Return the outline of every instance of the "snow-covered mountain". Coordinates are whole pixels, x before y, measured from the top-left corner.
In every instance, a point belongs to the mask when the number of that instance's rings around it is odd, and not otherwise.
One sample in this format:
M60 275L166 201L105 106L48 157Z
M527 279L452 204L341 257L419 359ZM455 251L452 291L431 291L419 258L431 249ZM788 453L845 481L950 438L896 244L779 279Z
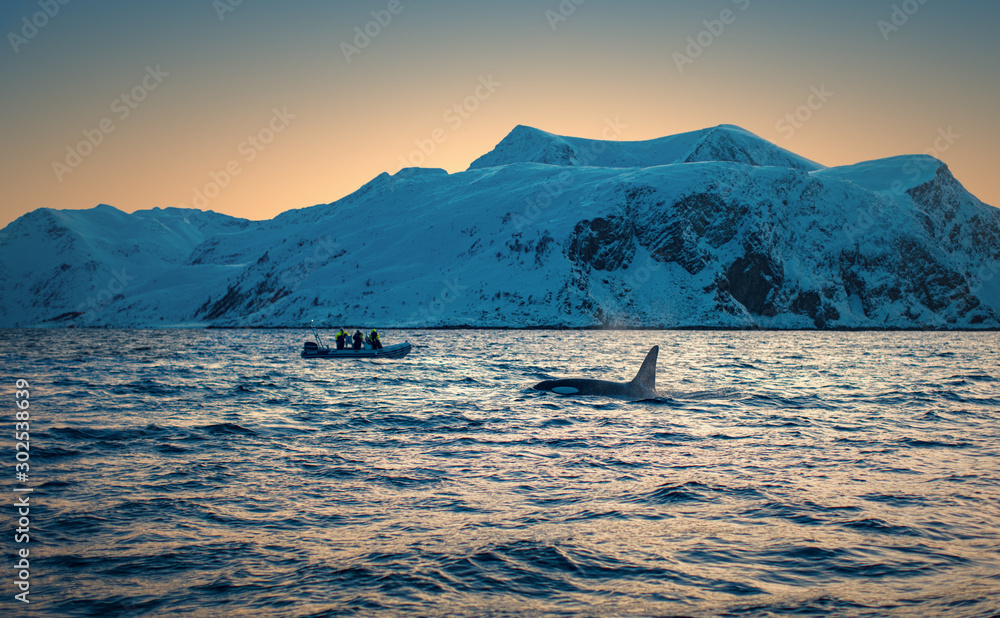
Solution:
M942 162L928 156L905 156L828 169L730 125L643 142L609 142L558 136L520 125L463 173L414 168L378 176L356 192L334 203L289 211L269 221L252 222L197 210L157 209L127 214L105 205L86 211L39 210L25 215L0 232L0 326L155 326L159 325L296 326L304 324L402 326L611 326L821 328L1000 328L1000 210L984 204L966 191Z
M820 165L781 148L739 127L727 125L645 141L627 142L606 141L560 136L529 127L519 125L492 151L473 162L469 169L475 169L527 162L564 166L585 166L627 168L714 161L730 161L755 166L777 166L810 171L821 169Z

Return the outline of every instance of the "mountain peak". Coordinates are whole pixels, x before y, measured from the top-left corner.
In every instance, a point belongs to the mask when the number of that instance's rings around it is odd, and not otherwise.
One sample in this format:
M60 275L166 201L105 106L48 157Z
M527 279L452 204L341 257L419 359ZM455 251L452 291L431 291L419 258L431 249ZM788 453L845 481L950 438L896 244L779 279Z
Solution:
M700 137L684 158L684 162L692 163L697 162L724 161L739 163L760 167L786 167L808 171L816 171L824 167L780 147L747 130L735 125L722 124L714 127L693 133Z
M570 167L592 166L618 168L642 168L682 163L718 161L738 163L755 166L774 166L811 171L820 170L822 166L775 145L736 125L722 124L715 127L645 141L622 141L598 140L556 135L530 126L518 125L490 152L475 160L470 166L469 170L519 163L534 163Z
M933 181L941 174L951 175L946 165L940 160L929 155L922 154L918 155L902 155L841 166L828 168L817 173L818 178L837 178L847 180L876 193L901 195L906 191Z
M526 125L517 125L492 151L476 159L470 166L470 170L522 162L527 162L565 166L577 166L584 163L575 147L564 138Z

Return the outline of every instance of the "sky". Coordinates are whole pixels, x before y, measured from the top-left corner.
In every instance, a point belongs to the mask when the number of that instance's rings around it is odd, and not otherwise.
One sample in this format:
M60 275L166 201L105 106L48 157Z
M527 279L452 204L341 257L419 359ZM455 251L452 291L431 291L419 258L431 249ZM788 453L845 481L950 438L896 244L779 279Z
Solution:
M352 2L309 0L6 0L0 4L0 139L3 145L0 227L36 208L85 209L105 202L127 212L156 207L195 207L250 219L268 219L286 210L336 201L380 174L415 165L461 172L521 123L560 135L599 138L613 125L617 140L643 140L730 123L830 167L901 154L930 153L945 161L968 190L987 203L1000 207L1000 188L994 168L1000 148L1000 38L995 35L1000 6L995 0L538 0L359 0Z

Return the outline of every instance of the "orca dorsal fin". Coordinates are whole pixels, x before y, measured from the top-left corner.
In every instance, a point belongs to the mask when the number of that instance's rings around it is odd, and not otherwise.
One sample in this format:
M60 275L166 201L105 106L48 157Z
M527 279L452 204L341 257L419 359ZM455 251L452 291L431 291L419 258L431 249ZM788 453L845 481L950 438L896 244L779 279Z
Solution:
M653 346L648 353L643 363L635 377L631 382L632 385L655 392L655 387L656 367L658 352L658 346Z

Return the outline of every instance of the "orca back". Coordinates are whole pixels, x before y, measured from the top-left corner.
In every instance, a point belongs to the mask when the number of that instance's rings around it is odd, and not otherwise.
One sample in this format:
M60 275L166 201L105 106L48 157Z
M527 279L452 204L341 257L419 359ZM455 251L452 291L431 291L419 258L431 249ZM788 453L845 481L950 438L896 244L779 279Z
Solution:
M636 376L629 382L614 382L602 380L586 379L563 379L543 381L535 385L533 389L553 392L563 395L592 395L638 399L653 398L657 397L655 386L656 363L658 354L658 346L653 346L648 353Z
M643 363L635 377L631 382L631 386L637 388L654 393L656 392L655 384L656 370L656 366L658 354L658 346L653 346L648 353Z

